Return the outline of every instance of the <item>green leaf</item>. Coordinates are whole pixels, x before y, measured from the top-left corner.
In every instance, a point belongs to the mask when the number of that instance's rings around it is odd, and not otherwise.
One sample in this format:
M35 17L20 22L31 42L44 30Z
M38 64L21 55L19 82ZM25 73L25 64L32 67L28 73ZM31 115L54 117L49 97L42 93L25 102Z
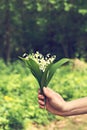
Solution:
M60 60L53 64L52 65L50 68L48 76L48 80L47 78L48 82L49 83L54 74L58 68L70 60L66 58L64 58Z
M24 62L27 67L28 67L27 61L29 61L25 58L23 58L19 56L20 59Z
M33 59L29 58L29 62L28 60L30 67L30 69L32 73L37 80L40 86L41 86L41 78L43 73L40 69L39 66Z
M37 64L35 60L34 62L34 60L30 58L28 59L20 57L18 57L22 60L23 60L26 65L30 70L31 72L38 82L41 87L41 81L42 73L43 73L40 69L38 64Z

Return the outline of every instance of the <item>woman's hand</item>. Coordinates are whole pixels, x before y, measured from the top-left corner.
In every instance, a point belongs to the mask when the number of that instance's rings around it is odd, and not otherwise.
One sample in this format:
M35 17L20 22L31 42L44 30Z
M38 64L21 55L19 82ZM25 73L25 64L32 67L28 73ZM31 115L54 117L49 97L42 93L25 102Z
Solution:
M87 114L87 97L80 98L75 100L69 101L68 102L64 101L65 100L61 97L62 96L52 90L48 88L44 87L43 90L44 94L46 97L46 104L44 101L45 97L39 93L41 92L39 90L38 95L38 100L40 108L44 109L45 107L46 109L46 110L56 115L65 116L70 116L74 115Z
M40 90L38 93L38 100L40 108L44 109L45 107L46 109L46 110L54 114L64 116L64 112L66 111L66 106L67 104L61 96L57 93L50 89L46 87L44 87L43 90L45 96L41 95ZM46 104L44 101L46 95Z

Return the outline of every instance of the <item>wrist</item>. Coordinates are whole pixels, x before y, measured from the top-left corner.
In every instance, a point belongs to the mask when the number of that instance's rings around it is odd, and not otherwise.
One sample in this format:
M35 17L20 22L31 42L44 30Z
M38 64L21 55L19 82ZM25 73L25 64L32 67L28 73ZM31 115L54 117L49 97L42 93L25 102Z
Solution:
M60 114L60 116L65 116L63 117L67 116L71 116L72 114L72 110L74 109L71 102L66 102L66 100L63 106L63 108Z
M58 109L57 111L57 115L63 116L66 117L64 116L69 116L70 112L69 102L64 101L62 105L61 110Z

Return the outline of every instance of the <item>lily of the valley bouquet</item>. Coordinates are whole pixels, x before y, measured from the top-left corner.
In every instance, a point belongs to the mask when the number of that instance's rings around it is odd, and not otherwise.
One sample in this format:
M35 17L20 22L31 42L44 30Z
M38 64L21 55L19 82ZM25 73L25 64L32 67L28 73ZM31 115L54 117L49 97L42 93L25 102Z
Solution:
M26 66L30 69L31 72L38 82L42 95L43 93L43 87L47 87L53 76L57 69L62 65L69 61L69 59L65 58L62 59L56 62L55 61L56 57L55 55L51 56L50 54L47 54L45 58L42 54L41 54L38 52L30 54L29 55L25 53L23 56L24 57L20 57L24 62Z

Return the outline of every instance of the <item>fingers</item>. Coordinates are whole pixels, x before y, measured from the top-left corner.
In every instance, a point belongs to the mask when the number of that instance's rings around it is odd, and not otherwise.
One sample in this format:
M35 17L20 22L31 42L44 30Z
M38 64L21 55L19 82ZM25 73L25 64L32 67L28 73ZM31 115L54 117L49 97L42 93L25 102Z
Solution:
M44 109L45 108L45 104L44 101L38 100L39 106L39 107Z
M44 100L44 95L41 94L40 89L38 92L38 99Z
M44 98L46 98L42 95L41 94L39 89L38 94L38 99L39 107L43 109L45 108Z
M45 103L43 98L41 97L42 98L38 99L39 107L41 108L45 108Z
M47 98L51 99L53 94L54 94L54 91L49 88L45 87L43 87L44 94Z

